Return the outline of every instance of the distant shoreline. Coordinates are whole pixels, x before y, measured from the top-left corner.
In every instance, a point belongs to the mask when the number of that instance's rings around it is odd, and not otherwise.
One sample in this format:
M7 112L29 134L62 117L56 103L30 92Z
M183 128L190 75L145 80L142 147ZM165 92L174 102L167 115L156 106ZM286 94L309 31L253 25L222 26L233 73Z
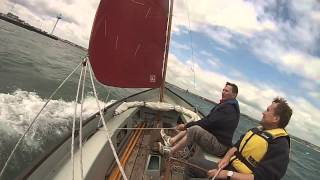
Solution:
M55 40L59 40L65 43L69 44L73 46L81 49L85 51L87 51L87 49L79 45L64 39L62 39L54 35L48 33L39 28L33 26L22 20L17 16L11 13L6 14L0 13L0 19L4 20L5 21L23 28L40 34Z

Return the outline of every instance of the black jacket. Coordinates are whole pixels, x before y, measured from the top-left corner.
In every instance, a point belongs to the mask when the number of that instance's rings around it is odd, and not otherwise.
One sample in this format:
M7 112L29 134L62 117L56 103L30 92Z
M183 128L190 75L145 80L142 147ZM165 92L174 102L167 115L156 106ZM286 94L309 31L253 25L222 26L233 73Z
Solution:
M187 123L186 126L187 128L196 125L198 125L212 134L217 138L220 143L225 145L226 146L231 147L232 145L232 140L234 132L238 125L240 113L239 106L237 100L228 100L223 103L216 105L210 112L207 116L198 121Z

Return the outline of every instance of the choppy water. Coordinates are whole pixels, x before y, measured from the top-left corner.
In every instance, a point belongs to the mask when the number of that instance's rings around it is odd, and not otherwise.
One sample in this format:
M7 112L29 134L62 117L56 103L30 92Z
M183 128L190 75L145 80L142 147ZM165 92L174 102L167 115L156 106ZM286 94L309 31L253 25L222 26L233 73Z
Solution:
M0 20L0 138L0 170L3 166L5 161L8 157L11 150L16 142L26 129L31 121L53 91L61 82L76 66L87 53L82 50L61 42L50 39L46 37ZM71 123L74 111L74 102L78 80L80 72L78 71L53 99L25 139L10 164L8 169L5 174L4 179L14 179L35 159L60 140L70 131ZM316 170L320 167L320 153L302 144L298 141L292 140L292 145L290 164L284 179L288 180L309 179L319 179L320 172ZM99 97L104 100L107 96L109 90L112 90L109 99L119 99L139 91L138 89L122 89L98 86ZM174 88L172 89L178 93L200 109L203 113L207 114L214 105L198 97ZM91 85L87 83L88 90L84 107L84 116L87 117L97 111L96 105L90 89ZM249 128L258 125L246 116L241 116L240 123L234 138L235 140L244 132Z

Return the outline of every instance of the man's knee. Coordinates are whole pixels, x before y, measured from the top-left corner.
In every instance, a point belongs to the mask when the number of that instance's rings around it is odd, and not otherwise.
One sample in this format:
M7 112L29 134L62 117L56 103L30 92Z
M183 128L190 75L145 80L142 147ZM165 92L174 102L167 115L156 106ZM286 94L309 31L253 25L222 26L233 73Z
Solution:
M193 136L201 135L204 130L203 128L197 125L193 126L189 128L188 127L187 133Z
M198 125L195 125L190 127L187 129L193 131L199 131L204 129Z
M203 136L205 130L201 127L197 125L193 126L189 128L188 127L187 134L188 142L198 141L201 136Z

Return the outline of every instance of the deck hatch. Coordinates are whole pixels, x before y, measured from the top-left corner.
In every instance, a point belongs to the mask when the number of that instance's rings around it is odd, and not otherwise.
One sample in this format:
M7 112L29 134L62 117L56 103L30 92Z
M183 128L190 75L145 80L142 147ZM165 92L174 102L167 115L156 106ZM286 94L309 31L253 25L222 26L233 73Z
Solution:
M160 177L161 160L161 156L153 154L149 154L146 166L145 173L147 175L154 177Z

